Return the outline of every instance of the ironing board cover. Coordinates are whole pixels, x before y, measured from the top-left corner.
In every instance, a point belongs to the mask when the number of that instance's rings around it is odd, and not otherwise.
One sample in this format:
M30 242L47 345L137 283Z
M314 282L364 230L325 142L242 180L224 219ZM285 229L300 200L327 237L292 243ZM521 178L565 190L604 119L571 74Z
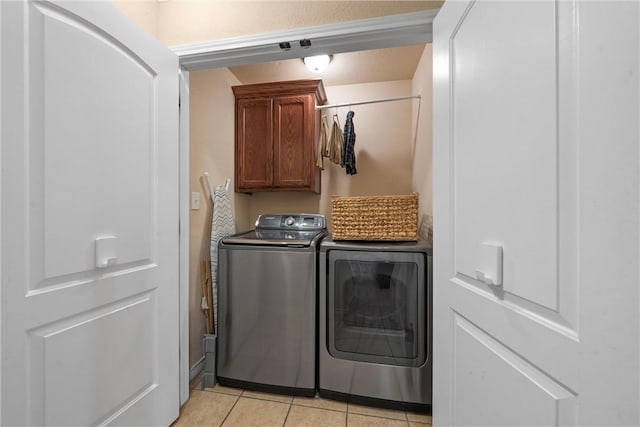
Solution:
M217 285L218 249L218 244L221 239L235 233L235 226L229 193L225 186L219 186L214 190L213 199L213 209L211 233L211 243L210 250L211 268L212 294L215 332L218 331L218 308Z

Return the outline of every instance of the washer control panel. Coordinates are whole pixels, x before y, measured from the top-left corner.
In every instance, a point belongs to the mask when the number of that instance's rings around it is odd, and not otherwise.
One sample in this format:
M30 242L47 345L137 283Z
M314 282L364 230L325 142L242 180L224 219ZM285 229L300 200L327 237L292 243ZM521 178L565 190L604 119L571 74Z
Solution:
M256 229L269 229L292 230L321 230L326 228L324 215L314 214L263 214L258 216L255 225Z

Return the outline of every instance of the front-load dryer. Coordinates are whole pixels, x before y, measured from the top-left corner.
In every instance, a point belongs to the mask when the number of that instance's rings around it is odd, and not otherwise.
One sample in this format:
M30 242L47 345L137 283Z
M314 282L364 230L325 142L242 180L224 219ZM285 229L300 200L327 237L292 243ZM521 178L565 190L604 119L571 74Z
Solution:
M415 411L430 411L432 392L432 299L432 249L424 242L398 243L374 243L340 242L326 239L320 244L319 267L319 391L320 396L374 406Z

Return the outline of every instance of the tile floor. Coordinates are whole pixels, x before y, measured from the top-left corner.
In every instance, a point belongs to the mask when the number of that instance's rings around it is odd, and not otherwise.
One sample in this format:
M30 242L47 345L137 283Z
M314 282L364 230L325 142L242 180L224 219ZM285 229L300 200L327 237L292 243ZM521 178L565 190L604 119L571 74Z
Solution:
M431 425L431 416L425 414L386 410L350 404L316 397L309 398L277 395L225 387L218 385L212 388L200 389L200 381L198 376L191 384L191 398L181 409L179 418L171 427L202 426L245 427L254 426L266 427L271 426L286 427L294 426L361 427L368 426L393 427L425 427Z

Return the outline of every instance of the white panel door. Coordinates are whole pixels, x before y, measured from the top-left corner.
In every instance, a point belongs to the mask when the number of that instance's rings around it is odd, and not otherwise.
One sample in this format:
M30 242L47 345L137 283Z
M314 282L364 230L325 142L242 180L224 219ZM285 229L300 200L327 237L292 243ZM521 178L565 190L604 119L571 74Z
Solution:
M168 425L177 418L179 409L178 360L178 58L105 2L1 2L0 9L2 49L1 105L1 225L2 425Z
M476 1L445 2L434 23L434 424L464 426L639 425L639 218L639 137L640 9L637 1ZM485 245L503 249L488 254Z

